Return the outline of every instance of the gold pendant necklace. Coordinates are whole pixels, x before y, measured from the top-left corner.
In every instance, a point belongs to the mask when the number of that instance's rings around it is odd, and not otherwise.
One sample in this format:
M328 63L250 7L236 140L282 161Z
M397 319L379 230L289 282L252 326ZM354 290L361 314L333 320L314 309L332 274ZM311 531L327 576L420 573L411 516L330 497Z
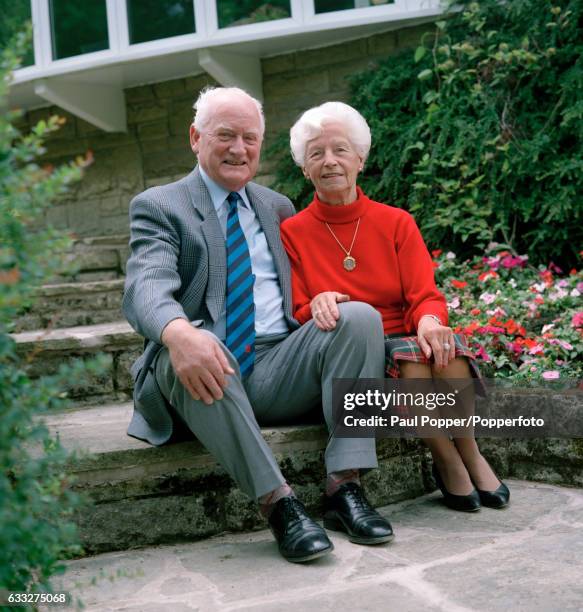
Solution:
M345 270L349 271L353 271L356 267L356 260L351 254L355 241L358 231L360 222L360 218L358 218L357 224L350 247L348 250L344 247L327 222L324 223L338 244L346 255L343 261L343 266Z

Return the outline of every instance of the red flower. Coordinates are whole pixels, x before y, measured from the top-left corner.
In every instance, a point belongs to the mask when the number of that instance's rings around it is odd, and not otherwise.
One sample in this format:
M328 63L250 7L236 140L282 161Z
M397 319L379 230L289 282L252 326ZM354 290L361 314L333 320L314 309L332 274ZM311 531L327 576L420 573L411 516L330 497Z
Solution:
M506 322L505 326L508 333L513 335L520 332L522 328L512 319L510 319Z
M436 258L440 256L442 252L442 249L431 250L431 254L433 258Z
M539 295L537 295L534 300L535 303L538 304L544 304L544 299Z
M466 281L452 280L451 283L455 288L461 289L465 288L468 284Z
M574 268L572 268L569 273L571 275L575 275L577 274L577 270Z
M498 273L492 270L487 270L479 275L478 278L480 281L484 281L488 279L489 278L497 278L499 277Z
M470 314L474 316L481 314L481 310L478 308L474 308L470 310Z
M539 271L539 275L543 280L546 286L549 287L553 284L553 275L551 269L540 272Z

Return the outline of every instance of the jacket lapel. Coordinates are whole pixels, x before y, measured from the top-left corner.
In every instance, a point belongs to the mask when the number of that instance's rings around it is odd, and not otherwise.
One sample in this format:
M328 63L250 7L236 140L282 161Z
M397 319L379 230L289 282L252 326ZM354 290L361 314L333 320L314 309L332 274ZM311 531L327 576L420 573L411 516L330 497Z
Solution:
M225 242L216 212L209 194L197 168L188 176L189 191L193 205L201 217L200 229L207 245L208 253L208 276L206 290L206 304L210 315L216 323L223 309L226 291L226 251Z
M282 292L285 313L291 319L292 308L291 297L291 271L289 261L280 238L279 218L275 213L272 207L264 203L259 193L253 188L253 184L249 183L246 188L249 197L264 233L269 247L272 254Z

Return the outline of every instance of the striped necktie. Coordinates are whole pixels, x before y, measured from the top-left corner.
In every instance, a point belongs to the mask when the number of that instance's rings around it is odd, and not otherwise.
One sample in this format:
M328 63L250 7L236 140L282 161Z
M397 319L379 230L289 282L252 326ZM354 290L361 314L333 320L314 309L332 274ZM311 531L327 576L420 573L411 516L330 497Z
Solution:
M241 198L238 193L231 192L227 198L229 206L226 235L227 265L226 322L226 345L236 358L239 364L242 377L249 375L253 370L255 355L255 306L253 298L253 286L255 278L252 272L251 261L248 246L240 224L237 209L238 203Z

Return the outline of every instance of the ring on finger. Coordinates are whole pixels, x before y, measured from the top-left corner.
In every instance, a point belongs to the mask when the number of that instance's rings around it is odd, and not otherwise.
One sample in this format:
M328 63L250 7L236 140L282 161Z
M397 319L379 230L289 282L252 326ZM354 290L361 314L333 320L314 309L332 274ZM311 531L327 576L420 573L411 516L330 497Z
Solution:
M443 343L443 348L446 350L450 350L451 346L451 344L447 341Z

